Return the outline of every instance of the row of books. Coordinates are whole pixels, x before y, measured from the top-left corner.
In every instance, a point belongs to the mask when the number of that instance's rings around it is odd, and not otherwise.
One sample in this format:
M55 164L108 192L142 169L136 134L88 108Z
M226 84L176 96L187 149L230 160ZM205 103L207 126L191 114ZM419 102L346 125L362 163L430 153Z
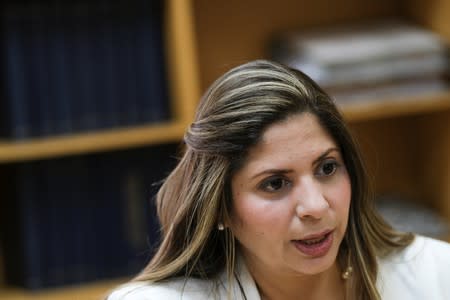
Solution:
M274 59L306 73L338 101L363 100L410 95L416 95L443 91L448 89L446 77L448 70L447 46L442 38L431 31L398 19L390 19L359 23L355 23L323 28L291 32L285 32L276 37L271 46L272 55Z
M23 163L13 166L16 175L9 178L10 197L2 199L1 208L2 247L6 284L24 287L33 290L114 278L126 277L138 273L152 256L154 248L159 240L159 226L156 218L153 198L157 190L157 183L165 177L176 162L175 157L176 145L162 145L155 147L116 153L75 157L46 161Z
M146 1L142 0L120 1L97 0L91 1L73 0L69 1L8 1L2 9L2 43L0 67L2 71L3 93L0 105L2 123L0 129L1 136L17 139L54 135L164 121L170 117L163 37L163 0Z

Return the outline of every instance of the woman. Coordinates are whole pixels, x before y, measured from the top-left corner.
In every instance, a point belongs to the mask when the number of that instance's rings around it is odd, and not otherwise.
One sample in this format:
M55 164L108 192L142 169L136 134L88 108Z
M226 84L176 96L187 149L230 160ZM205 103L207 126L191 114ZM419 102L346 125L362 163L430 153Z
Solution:
M381 219L374 210L367 177L359 152L342 118L332 101L312 80L302 73L268 61L255 61L234 68L216 81L205 94L198 108L195 120L185 135L186 150L181 160L162 186L157 197L158 214L162 228L162 242L150 263L132 282L121 287L111 294L109 299L331 299L408 299L450 299L450 247L442 242L395 231Z

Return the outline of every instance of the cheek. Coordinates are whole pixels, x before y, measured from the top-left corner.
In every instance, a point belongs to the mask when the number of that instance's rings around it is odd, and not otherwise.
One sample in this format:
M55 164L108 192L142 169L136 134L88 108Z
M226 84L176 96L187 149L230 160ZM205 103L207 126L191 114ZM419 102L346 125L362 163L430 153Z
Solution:
M277 231L278 226L283 218L283 214L276 203L261 199L254 195L235 193L233 200L232 227L238 240L246 239L246 237L260 238L264 236L269 237L272 233Z
M342 205L347 206L350 204L351 196L351 187L350 180L347 176L346 178L338 188L338 190L337 194L339 198L339 201Z
M351 187L350 178L346 174L339 183L334 186L333 191L333 202L335 209L342 219L347 219L351 200Z
M262 203L258 203L258 200L251 196L246 194L236 193L233 198L233 208L232 219L236 229L241 229L257 227L262 223L264 223L264 208Z

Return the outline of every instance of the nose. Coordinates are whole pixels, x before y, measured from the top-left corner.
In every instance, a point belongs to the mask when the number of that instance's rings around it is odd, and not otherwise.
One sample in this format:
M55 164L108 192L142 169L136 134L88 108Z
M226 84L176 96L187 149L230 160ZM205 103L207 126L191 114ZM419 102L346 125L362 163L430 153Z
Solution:
M296 201L296 213L299 218L304 220L309 219L321 219L327 212L330 206L323 192L322 186L311 178L307 178L301 181L299 188L299 192L295 193Z

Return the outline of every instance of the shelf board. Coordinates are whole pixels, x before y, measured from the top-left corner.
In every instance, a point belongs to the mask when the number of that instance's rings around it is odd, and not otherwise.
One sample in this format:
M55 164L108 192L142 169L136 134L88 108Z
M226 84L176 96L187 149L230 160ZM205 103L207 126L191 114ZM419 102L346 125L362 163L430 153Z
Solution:
M340 105L340 108L346 120L350 122L367 121L392 117L399 117L403 116L442 111L450 109L450 92L444 92L431 95L406 97L388 98L380 100L353 102Z
M84 284L77 286L70 286L44 290L40 291L28 291L18 288L0 287L0 299L17 300L72 300L76 299L91 300L97 300L104 299L110 290L127 281L125 278L124 280L104 281L93 283Z
M77 134L14 141L0 140L0 163L17 162L71 155L123 149L168 142L176 142L181 140L186 128L186 122L174 122L162 124L156 124ZM443 111L450 108L450 92L417 97L389 99L355 102L339 105L346 120L350 122L357 122L424 113Z
M14 141L0 140L0 163L16 162L58 157L61 156L81 154L122 149L162 143L180 141L187 126L183 123L174 123L159 124L107 130L103 131L76 134L32 139Z

